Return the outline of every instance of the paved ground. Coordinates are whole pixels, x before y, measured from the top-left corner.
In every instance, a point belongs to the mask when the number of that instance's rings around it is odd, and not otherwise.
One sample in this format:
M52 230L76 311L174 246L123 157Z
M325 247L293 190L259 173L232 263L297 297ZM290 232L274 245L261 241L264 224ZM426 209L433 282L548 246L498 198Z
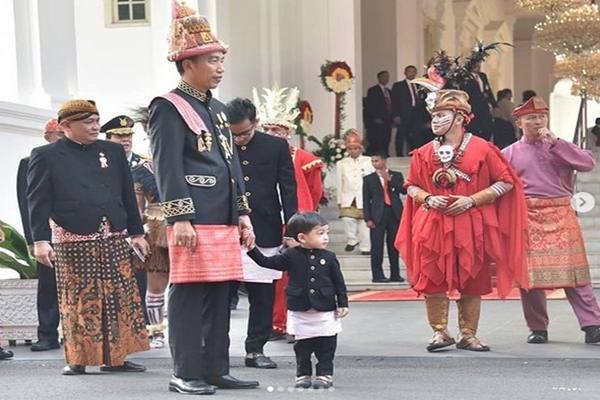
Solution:
M583 336L566 300L549 301L552 324L550 328L550 343L543 345L527 345L524 340L527 331L523 325L519 301L484 301L480 336L493 347L492 352L479 354L452 349L439 354L428 354L423 348L430 334L424 318L423 302L351 303L351 314L344 322L344 331L340 336L336 362L336 389L328 392L300 391L289 388L294 376L293 351L291 345L281 342L268 343L266 350L280 365L279 370L259 371L243 367L243 340L248 307L244 301L232 317L232 375L261 381L260 389L245 391L218 391L217 397L236 399L318 399L322 398L363 399L370 397L377 399L461 399L478 397L484 399L600 399L600 346L583 344ZM62 352L31 353L26 346L17 346L15 360L0 362L0 399L156 399L175 396L165 391L170 373L168 350L155 350L137 355L133 358L148 366L148 372L141 374L109 374L101 373L80 377L63 377L58 373L63 365ZM456 309L452 307L450 321L456 321ZM455 323L451 323L452 331L456 334Z

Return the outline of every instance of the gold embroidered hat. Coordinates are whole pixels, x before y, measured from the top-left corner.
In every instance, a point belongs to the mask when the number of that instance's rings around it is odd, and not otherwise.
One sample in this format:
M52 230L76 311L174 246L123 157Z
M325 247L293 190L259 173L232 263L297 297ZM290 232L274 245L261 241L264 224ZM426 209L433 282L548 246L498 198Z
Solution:
M540 97L534 96L524 103L514 109L512 113L513 118L517 118L525 115L532 114L537 114L542 113L549 114L549 109L547 105L544 100Z
M253 88L253 102L257 109L257 114L261 125L277 125L292 130L296 128L294 121L300 113L298 107L299 91L296 87L292 88L280 88L276 83L272 89L264 88L264 94L260 97L256 88Z
M469 96L464 90L445 89L437 91L435 101L430 111L431 113L443 110L449 110L457 112L461 112L467 116L471 113L471 106L469 103Z
M198 55L219 51L226 53L228 49L227 45L217 39L212 32L207 18L197 14L196 10L177 0L172 0L172 18L171 27L169 35L169 51L167 59L170 61L178 61Z
M58 122L69 121L77 121L85 119L94 114L99 115L98 110L94 101L88 100L77 99L75 100L70 100L62 104L58 111Z
M119 115L106 123L100 128L100 132L105 133L109 137L112 135L125 136L134 134L133 127L135 122L131 117L124 115Z

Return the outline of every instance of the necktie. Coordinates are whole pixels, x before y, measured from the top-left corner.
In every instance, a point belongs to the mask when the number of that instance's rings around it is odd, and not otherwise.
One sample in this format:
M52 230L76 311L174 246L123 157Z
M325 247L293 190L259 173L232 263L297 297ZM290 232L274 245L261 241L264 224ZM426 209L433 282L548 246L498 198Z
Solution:
M384 202L385 205L390 206L392 205L389 190L389 183L388 179L385 178L387 177L382 177L383 179Z
M389 93L387 89L385 88L383 88L384 96L386 111L389 113L391 113L392 109L391 108L391 98Z

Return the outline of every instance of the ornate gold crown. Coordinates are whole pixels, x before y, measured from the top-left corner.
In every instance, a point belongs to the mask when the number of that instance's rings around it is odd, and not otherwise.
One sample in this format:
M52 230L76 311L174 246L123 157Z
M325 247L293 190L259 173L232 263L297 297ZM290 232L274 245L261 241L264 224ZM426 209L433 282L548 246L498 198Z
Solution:
M264 88L264 94L260 97L256 88L253 88L253 101L257 109L258 117L262 125L277 125L285 127L289 129L295 129L294 122L300 112L298 108L299 91L296 87L292 88L281 88L275 83L272 89Z

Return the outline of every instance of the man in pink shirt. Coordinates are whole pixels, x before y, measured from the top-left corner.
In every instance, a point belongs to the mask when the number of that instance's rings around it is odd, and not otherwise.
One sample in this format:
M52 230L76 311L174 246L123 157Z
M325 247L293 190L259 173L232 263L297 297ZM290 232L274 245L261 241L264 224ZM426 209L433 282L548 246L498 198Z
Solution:
M600 310L592 288L587 257L577 216L571 206L575 171L589 172L595 167L595 159L591 152L579 148L572 143L559 139L548 128L548 107L540 97L533 97L514 110L512 114L523 133L521 140L504 149L503 154L512 165L523 182L528 209L528 246L527 259L529 288L521 288L521 298L525 319L531 332L527 338L528 343L546 343L548 339L547 327L549 320L544 289L563 288L585 335L585 343L600 343Z

